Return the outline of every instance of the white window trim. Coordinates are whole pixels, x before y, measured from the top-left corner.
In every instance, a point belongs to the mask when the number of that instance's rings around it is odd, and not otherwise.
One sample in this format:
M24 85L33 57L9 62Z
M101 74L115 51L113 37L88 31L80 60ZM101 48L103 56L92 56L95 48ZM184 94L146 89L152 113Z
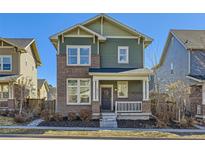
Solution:
M0 71L8 72L12 71L12 56L10 55L1 55L0 58L1 68L0 66ZM3 58L10 58L11 62L11 63L10 66L11 64L10 70L3 70Z
M90 66L91 64L91 46L89 45L67 45L66 48L66 62L67 66ZM87 64L80 64L80 48L89 48L89 63ZM77 48L77 64L69 64L68 61L68 48Z
M118 46L118 63L121 64L128 64L129 62L129 47L127 46ZM126 61L122 62L120 60L120 49L126 49L127 53L127 57Z
M1 98L0 96L0 103L2 101L6 101L11 98L10 95L11 97L11 92L10 94L11 90L9 84L5 83L1 84L0 83L0 87L2 91L2 86L4 85L8 85L8 88L9 92L8 90L9 96L8 98ZM1 96L1 92L0 94Z
M69 105L91 105L91 79L89 78L67 78L66 83L66 104ZM80 101L80 80L89 80L90 82L90 87L89 85L90 90L89 95L89 103L80 103L79 99ZM77 80L77 103L69 103L68 100L68 80Z
M128 91L129 87L128 86L129 86L128 81L117 81L117 89L118 91L118 88L119 84L123 84L121 83L126 84L127 84L127 89L126 94L125 96L120 96L118 92L117 90L117 96L119 98L128 98Z

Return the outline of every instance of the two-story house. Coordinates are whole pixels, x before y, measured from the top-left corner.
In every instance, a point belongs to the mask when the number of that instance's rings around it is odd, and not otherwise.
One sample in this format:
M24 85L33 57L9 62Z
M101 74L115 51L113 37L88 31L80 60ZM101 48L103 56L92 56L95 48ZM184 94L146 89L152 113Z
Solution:
M170 30L163 52L159 64L156 66L157 70L157 80L155 76L155 81L159 81L158 85L161 92L166 92L166 85L179 80L190 86L191 86L190 103L190 107L188 107L194 116L202 118L205 118L205 84L204 86L205 77L205 30Z
M37 81L38 85L37 83L38 87L38 89L37 96L38 94L38 99L41 99L48 100L49 86L47 81L45 80L47 79L38 79Z
M0 38L0 108L2 109L6 109L13 110L15 107L15 102L27 98L37 98L37 67L41 65L41 61L38 52L35 41L34 39L26 38Z
M151 114L150 108L149 95L148 78L151 73L151 70L144 68L144 49L152 42L151 38L135 30L104 14L100 14L95 17L67 29L51 36L50 39L57 51L57 103L56 110L66 116L70 111L79 113L81 109L91 110L93 118L101 118L102 113L115 114L120 119L148 119Z

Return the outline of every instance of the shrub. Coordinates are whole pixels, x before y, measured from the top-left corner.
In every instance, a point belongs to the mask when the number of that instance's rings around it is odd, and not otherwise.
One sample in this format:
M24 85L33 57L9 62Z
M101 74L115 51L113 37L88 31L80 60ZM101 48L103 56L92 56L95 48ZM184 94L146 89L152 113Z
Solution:
M20 114L16 114L14 118L14 121L18 123L23 123L27 121L29 119L24 115Z
M75 112L69 112L68 115L68 119L69 121L73 121L77 119L77 116Z
M80 113L79 115L81 120L84 121L90 121L92 116L91 117L91 113L90 110L84 109L82 109L81 108Z
M47 110L43 110L41 113L41 119L42 117L45 121L49 121L50 119L50 115L48 111Z
M54 121L63 121L63 116L59 113L54 113L53 116Z

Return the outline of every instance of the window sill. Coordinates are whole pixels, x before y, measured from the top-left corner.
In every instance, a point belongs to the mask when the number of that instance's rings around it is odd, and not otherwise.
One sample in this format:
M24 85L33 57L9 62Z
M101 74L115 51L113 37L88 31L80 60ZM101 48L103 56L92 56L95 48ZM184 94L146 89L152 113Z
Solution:
M118 62L118 64L129 64L129 62Z
M128 98L128 96L118 96L118 98Z
M65 66L92 66L89 64L68 64Z
M8 101L9 97L8 99L0 99L0 102Z
M85 105L91 105L91 103L69 103L65 104L69 106L70 105L78 106Z

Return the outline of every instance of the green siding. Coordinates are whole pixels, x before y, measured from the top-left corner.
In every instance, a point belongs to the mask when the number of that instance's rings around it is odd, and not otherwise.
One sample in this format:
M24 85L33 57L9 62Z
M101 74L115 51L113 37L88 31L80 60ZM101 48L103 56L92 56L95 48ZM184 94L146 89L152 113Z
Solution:
M114 102L117 101L141 101L143 98L143 86L142 81L136 80L131 81L133 80L129 81L128 82L128 98L118 98L117 95L117 91L114 90L117 89L117 81L100 81L100 85L107 84L113 85L113 89L114 87L113 92Z
M100 43L100 51L101 63L101 67L105 67L109 68L113 67L130 68L142 68L143 66L143 46L141 42L138 46L138 44L136 39L107 39L104 43ZM118 46L128 46L129 48L129 64L118 64Z
M63 44L61 40L60 48L60 52L62 53L66 53L66 45L91 45L91 51L92 55L98 54L97 53L97 43L93 43L93 39L91 38L84 38L80 37L82 38L76 38L66 37L64 38L64 42Z

